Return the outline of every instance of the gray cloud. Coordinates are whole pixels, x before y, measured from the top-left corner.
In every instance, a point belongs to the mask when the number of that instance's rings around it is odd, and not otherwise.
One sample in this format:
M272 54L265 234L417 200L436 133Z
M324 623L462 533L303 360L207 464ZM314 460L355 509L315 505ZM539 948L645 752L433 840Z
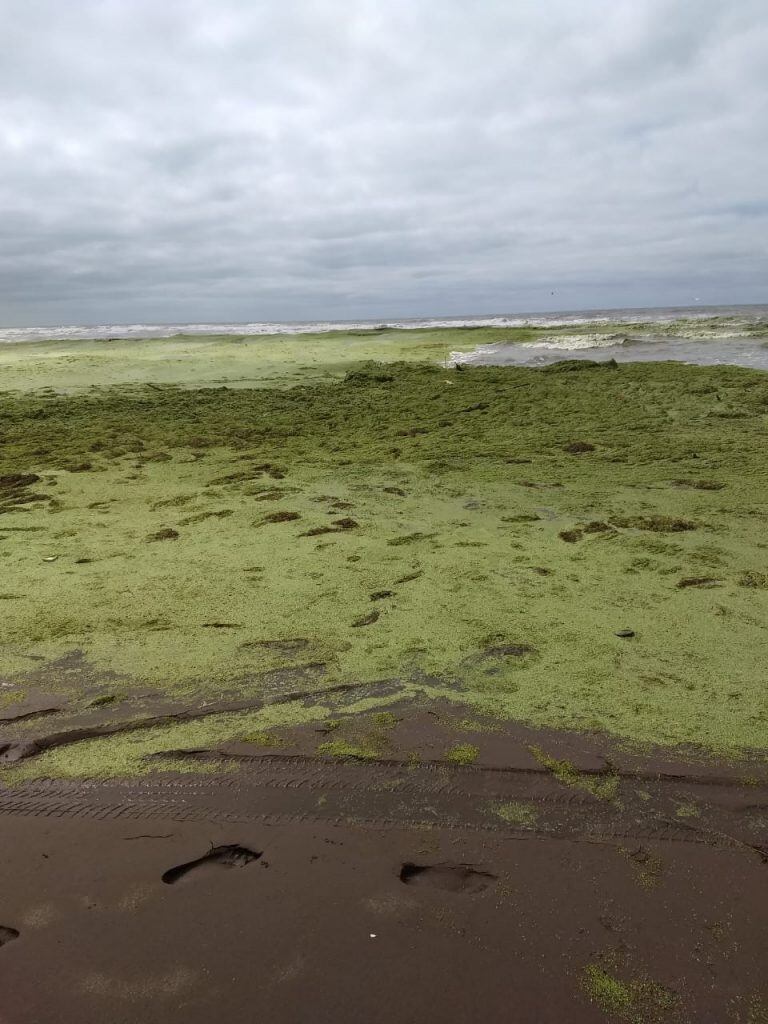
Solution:
M768 17L763 0L606 0L480 1L340 0L80 0L0 0L4 53L0 71L0 323L291 319L471 313L669 303L766 301L768 261Z

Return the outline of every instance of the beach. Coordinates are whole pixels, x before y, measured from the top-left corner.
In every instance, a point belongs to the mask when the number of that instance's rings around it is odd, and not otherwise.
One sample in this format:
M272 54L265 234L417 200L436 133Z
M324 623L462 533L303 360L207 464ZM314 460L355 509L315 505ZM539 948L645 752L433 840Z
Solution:
M263 967L246 985L248 1006L277 1020L299 1019L309 999L320 1021L357 1006L361 1020L386 1020L392 994L423 976L412 1019L425 1019L433 1005L466 1021L482 992L488 1020L508 1020L511 1001L538 1020L761 1021L768 908L758 893L768 851L767 729L768 561L765 548L768 327L762 313L718 314L512 324L368 325L290 333L12 339L0 346L0 610L0 812L9 841L5 861L19 888L2 906L0 968L13 1001L0 1005L10 1021L103 1019L105 993L119 993L110 1020L202 1020L227 1002L228 973L254 956ZM37 992L32 965L77 936L49 992ZM124 926L126 960L100 963L98 944ZM196 926L221 934L210 962L187 932ZM461 997L451 978L458 962L472 971L472 999ZM162 875L194 862L175 889ZM47 861L33 872L28 853Z

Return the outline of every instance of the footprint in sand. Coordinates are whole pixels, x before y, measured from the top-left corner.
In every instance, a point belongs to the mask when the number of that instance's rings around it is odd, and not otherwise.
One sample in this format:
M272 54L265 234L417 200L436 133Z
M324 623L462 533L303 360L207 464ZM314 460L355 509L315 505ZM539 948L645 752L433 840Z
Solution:
M167 884L174 884L191 875L195 875L222 868L228 868L243 867L259 859L262 855L261 851L254 851L248 848L236 844L212 847L208 853L201 857L169 869L162 876L162 881Z
M408 885L417 885L447 891L475 894L484 891L497 877L488 872L478 870L468 864L454 864L418 865L408 862L402 865L399 875L400 881Z
M1 947L19 937L20 932L14 928L0 925L0 947Z

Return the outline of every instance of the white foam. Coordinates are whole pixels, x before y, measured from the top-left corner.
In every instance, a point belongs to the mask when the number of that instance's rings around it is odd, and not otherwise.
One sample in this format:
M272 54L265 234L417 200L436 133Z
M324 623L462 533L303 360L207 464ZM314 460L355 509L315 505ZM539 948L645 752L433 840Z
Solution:
M169 338L179 335L231 335L248 336L323 333L338 331L383 329L420 330L433 328L528 327L534 328L579 327L584 325L657 323L663 325L675 323L675 332L684 337L703 337L718 336L723 332L731 336L740 336L745 326L768 320L768 306L730 307L603 310L542 314L492 315L473 317L426 317L376 321L372 320L288 322L131 324L70 325L0 328L0 343L55 340L68 341L143 338ZM523 344L533 347L572 350L603 347L608 344L621 344L624 339L614 335L567 335ZM687 321L705 322L699 327L689 322L681 323L679 332L676 323L682 317ZM714 324L715 317L727 317L728 324Z
M0 328L0 343L51 340L69 341L144 338L169 338L179 335L228 335L250 336L325 333L340 331L396 329L403 330L420 330L432 328L457 328L534 326L538 323L555 323L551 319L506 317L481 317L477 318L428 318L393 320L384 322L362 321L262 322L239 323L107 324L82 326L66 325L46 327Z
M624 344L627 340L624 335L614 334L593 334L589 335L560 335L542 339L541 341L521 343L520 347L528 349L541 349L571 351L608 348Z
M476 363L484 363L493 364L494 360L494 355L507 346L509 342L501 342L496 344L480 345L470 351L454 351L450 352L447 362L447 366L466 365L470 365Z

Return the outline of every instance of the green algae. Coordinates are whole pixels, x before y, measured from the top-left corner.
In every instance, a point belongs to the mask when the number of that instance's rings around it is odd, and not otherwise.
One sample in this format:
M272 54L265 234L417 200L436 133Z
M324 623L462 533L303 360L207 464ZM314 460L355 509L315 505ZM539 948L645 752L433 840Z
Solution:
M249 388L266 387L286 388L340 377L369 359L384 362L412 359L446 363L451 348L472 348L477 345L531 340L539 332L524 328L482 328L475 330L450 329L343 331L289 335L228 336L224 335L188 336L180 335L167 339L127 339L18 343L0 347L0 374L4 389L45 393L78 393L97 387L148 385L159 391L172 386Z
M376 728L380 730L389 730L394 728L397 724L398 720L394 713L387 711L383 711L373 714L372 719Z
M653 981L635 979L624 981L610 973L597 963L591 963L585 968L582 975L582 986L590 999L606 1013L632 1024L651 1024L664 1021L679 1008L680 1000L677 994Z
M455 745L447 750L444 756L446 761L458 765L469 765L474 763L478 757L480 752L478 747L469 743L464 743Z
M699 817L700 815L700 806L692 801L678 803L675 811L676 817L684 819Z
M376 759L385 755L390 747L389 735L398 723L397 717L390 711L370 711L372 707L380 706L381 702L362 701L357 703L357 714L340 719L333 719L325 725L325 732L345 731L348 735L340 736L317 745L317 752L323 755L339 758L354 758L368 760Z
M634 848L619 847L619 851L628 861L632 870L635 881L643 888L649 890L656 888L661 883L664 865L660 856L641 845Z
M604 1011L624 1015L633 1008L635 998L631 989L628 985L613 977L597 965L591 964L585 968L583 980L583 984L593 1001L598 1003Z
M263 731L245 733L242 737L242 742L261 747L277 747L282 745L282 739L276 734Z
M201 720L163 725L144 730L86 740L46 751L33 760L8 767L1 776L2 784L11 785L31 779L43 777L79 778L84 776L95 778L145 775L167 770L169 762L173 762L173 770L196 771L215 770L217 765L227 763L225 758L220 761L202 762L174 757L173 752L182 749L206 749L229 741L241 743L244 735L259 736L270 735L273 730L320 721L328 716L328 707L322 704L306 707L293 705L277 705L253 712L215 715Z
M530 746L530 751L539 763L554 775L562 784L587 791L599 799L608 800L615 800L618 792L620 778L614 773L607 773L598 777L588 775L581 772L571 763L566 760L559 760L552 757L536 746Z
M178 335L164 339L113 338L108 340L40 341L0 346L0 376L5 390L34 391L45 394L82 392L97 387L149 385L158 391L171 387L287 388L340 377L367 360L382 362L420 360L448 366L451 351L473 351L478 345L510 344L562 337L611 335L697 337L765 336L765 324L745 325L725 318L670 321L666 323L596 324L553 326L428 328L412 329L379 328L289 335ZM700 393L716 395L716 386L704 381ZM571 361L566 368L579 370L579 362ZM574 436L566 441L578 444L581 439Z
M356 744L346 740L341 739L320 743L316 749L319 754L337 758L351 758L367 760L377 759L380 755L380 750L377 746L370 744Z
M539 725L602 730L643 742L701 744L729 754L764 745L768 706L761 682L768 646L768 563L761 525L768 506L768 475L760 452L768 426L768 377L739 368L651 364L616 367L579 364L578 373L511 368L466 368L461 374L427 365L392 363L386 367L361 363L346 378L296 384L284 365L283 388L101 387L73 395L5 393L0 402L0 477L40 478L8 486L12 502L0 508L4 627L0 651L0 674L18 693L35 686L77 700L81 694L158 692L181 702L323 687L338 682L396 680L406 696L421 679L477 709ZM676 587L677 579L703 579L698 568L714 563L721 588ZM146 373L146 347L120 356L137 381ZM565 545L557 535L567 528L579 531L579 543ZM727 419L712 414L724 403L744 415ZM586 439L596 449L575 455L565 449ZM627 626L637 634L630 644L613 635ZM711 479L723 487L680 486Z
M529 828L535 827L538 819L536 808L530 803L519 801L510 801L506 802L496 802L489 805L489 811L501 820L508 824Z

